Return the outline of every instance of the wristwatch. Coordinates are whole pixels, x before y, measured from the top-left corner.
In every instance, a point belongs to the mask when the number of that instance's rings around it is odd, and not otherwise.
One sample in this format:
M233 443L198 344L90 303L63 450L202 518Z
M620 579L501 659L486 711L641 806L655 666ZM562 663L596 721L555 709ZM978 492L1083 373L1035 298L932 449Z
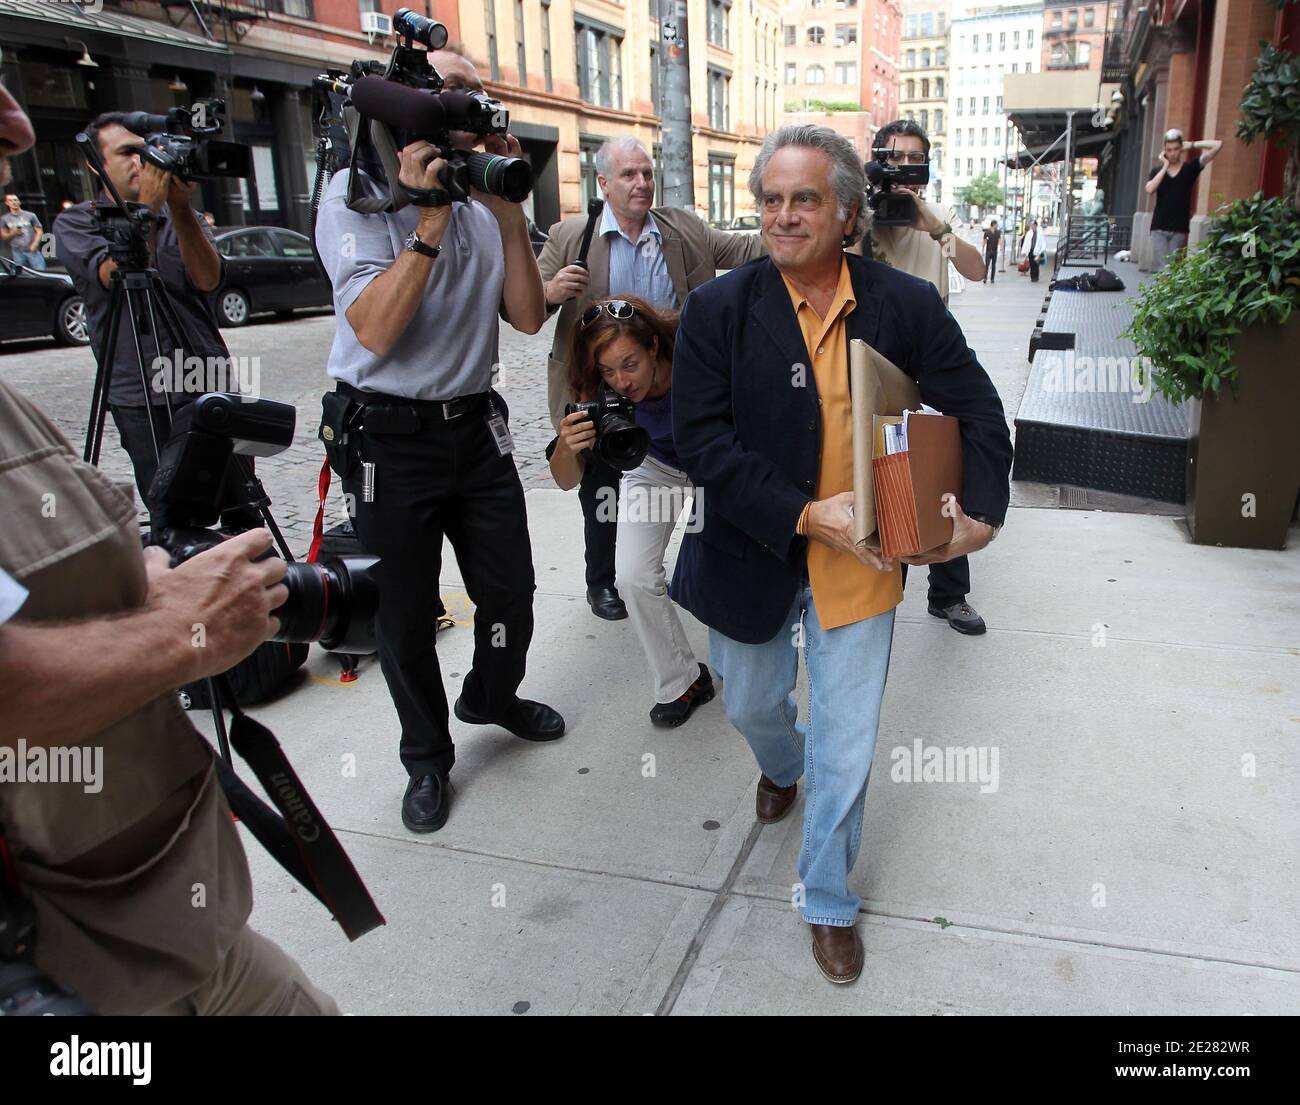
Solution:
M404 244L404 251L417 253L435 260L441 252L441 246L429 246L420 239L414 231L406 237Z
M945 222L943 226L939 231L930 233L931 238L936 242L940 242L944 236L954 233L951 224Z
M994 522L991 517L977 513L967 512L967 517L992 527L993 532L990 538L990 543L995 540L1000 532L1002 525Z

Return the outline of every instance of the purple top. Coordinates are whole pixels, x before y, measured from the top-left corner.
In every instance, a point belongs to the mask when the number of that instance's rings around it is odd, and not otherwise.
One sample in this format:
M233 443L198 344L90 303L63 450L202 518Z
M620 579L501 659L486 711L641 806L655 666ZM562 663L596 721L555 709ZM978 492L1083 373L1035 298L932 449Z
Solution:
M672 427L671 400L671 389L660 398L647 398L635 403L636 423L649 432L651 440L648 453L673 469L681 470L682 466L675 450Z

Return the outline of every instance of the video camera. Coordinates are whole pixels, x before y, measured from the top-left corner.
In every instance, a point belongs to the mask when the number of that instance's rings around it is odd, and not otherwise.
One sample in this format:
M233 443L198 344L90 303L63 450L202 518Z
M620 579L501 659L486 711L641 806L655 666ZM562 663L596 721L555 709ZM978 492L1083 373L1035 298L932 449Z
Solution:
M596 440L592 450L604 462L619 471L630 471L638 467L648 451L650 436L646 428L636 425L634 404L628 399L607 388L601 388L596 401L566 405L564 411L565 416L578 412L586 413L596 428Z
M200 98L190 108L176 107L163 114L136 112L128 113L122 124L127 130L144 137L145 145L141 150L142 160L187 182L200 178L247 178L251 171L251 154L248 145L208 137L222 130L221 116L225 109L224 100L214 98Z
M916 198L905 188L926 185L929 180L929 163L892 165L886 160L873 160L865 163L864 169L869 185L867 203L873 213L873 224L883 226L909 226L917 217ZM876 150L877 155L888 153L884 150Z
M429 62L427 53L445 47L449 35L444 24L401 8L392 19L397 42L386 68L374 61L356 60L346 73L322 74L313 82L318 95L317 128L337 146L343 131L351 151L346 161L387 183L388 196L362 196L356 172L349 181L348 207L366 213L397 210L411 203L422 207L469 200L471 188L519 203L532 191L532 170L524 159L453 149L451 132L467 132L478 136L507 134L510 114L502 103L479 91L445 88L445 80ZM397 151L417 139L436 145L448 165L440 180L448 198L400 185Z
M274 456L292 444L297 412L292 405L269 400L254 400L234 393L214 392L202 395L176 412L150 491L150 501L156 503L150 542L169 551L174 567L231 536L211 528L218 521L228 482L239 477L243 456ZM282 625L274 640L285 642L318 642L327 650L359 654L374 653L378 589L374 577L375 557L340 557L316 563L288 563L284 582L290 592L287 601L272 612Z

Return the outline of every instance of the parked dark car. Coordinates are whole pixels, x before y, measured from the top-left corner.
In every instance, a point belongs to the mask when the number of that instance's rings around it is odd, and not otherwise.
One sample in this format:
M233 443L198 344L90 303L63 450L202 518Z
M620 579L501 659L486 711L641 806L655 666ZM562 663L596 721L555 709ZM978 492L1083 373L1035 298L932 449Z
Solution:
M40 272L19 265L8 258L0 258L0 340L47 337L52 336L63 345L89 345L88 317L81 297L76 293L72 280L66 273Z
M270 226L219 228L214 231L217 248L225 260L225 271L222 283L210 298L219 324L228 327L243 326L253 314L272 312L286 316L297 308L330 307L333 301L331 284L326 274L315 258L308 238L294 231Z

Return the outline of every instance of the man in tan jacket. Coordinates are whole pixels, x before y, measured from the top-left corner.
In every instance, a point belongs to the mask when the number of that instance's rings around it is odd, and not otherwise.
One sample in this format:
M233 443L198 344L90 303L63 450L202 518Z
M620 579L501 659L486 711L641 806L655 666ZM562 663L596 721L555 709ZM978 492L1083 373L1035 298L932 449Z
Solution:
M654 168L647 149L630 135L607 139L595 156L597 177L606 205L592 238L585 268L577 263L588 216L576 214L554 225L539 258L549 312L560 310L548 368L548 405L556 433L566 403L573 401L568 384L568 354L572 331L591 302L611 296L637 294L663 310L680 308L690 290L714 278L718 269L731 269L766 253L759 235L717 231L691 212L677 208L653 207L655 192ZM615 586L615 518L607 509L598 513L599 503L616 501L619 472L592 457L586 466L579 490L585 521L587 599L595 615L612 621L628 617Z

